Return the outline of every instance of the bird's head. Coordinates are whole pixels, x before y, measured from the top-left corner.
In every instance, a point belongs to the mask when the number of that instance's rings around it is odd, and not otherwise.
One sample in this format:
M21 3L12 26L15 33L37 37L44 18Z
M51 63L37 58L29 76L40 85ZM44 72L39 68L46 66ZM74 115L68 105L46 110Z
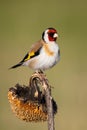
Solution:
M42 39L47 43L51 42L55 42L56 41L58 36L57 31L53 28L48 28L43 32L42 37Z

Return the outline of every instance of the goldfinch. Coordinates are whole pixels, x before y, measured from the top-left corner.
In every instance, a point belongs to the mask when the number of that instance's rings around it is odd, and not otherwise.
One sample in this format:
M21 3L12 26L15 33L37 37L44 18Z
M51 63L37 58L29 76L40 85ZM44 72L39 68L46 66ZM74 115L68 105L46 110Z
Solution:
M43 71L52 67L60 60L60 50L58 44L56 42L58 36L57 31L53 28L48 28L42 33L42 37L41 40L40 40L34 44L32 46L30 50L29 51L21 61L17 64L11 67L11 68L15 68L21 66L27 66L34 70L41 70Z

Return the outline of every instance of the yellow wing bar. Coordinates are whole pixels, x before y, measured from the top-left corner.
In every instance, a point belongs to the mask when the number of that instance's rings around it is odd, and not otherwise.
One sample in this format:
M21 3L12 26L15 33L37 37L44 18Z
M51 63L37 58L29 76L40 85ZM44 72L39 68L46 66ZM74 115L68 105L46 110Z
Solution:
M30 52L24 60L25 61L30 60L28 59L32 59L30 58L36 54L32 51L33 52Z

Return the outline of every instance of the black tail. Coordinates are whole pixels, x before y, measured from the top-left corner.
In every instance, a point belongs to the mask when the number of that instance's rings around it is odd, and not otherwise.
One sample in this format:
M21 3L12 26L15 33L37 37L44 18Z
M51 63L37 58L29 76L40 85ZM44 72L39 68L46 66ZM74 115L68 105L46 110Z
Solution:
M15 65L8 69L14 69L12 68L20 67L22 64L22 62L19 63Z

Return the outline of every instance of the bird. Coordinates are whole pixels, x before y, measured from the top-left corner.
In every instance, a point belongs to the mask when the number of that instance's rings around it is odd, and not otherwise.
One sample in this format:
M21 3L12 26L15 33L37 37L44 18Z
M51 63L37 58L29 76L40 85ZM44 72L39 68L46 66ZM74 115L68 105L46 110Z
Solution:
M52 27L47 28L44 32L43 30L42 37L42 38L31 46L30 50L28 52L21 61L17 64L11 67L10 69L16 68L22 66L27 66L36 71L40 70L44 71L48 69L49 69L55 65L57 64L60 59L60 49L58 43L56 41L58 37L58 34L56 29Z

